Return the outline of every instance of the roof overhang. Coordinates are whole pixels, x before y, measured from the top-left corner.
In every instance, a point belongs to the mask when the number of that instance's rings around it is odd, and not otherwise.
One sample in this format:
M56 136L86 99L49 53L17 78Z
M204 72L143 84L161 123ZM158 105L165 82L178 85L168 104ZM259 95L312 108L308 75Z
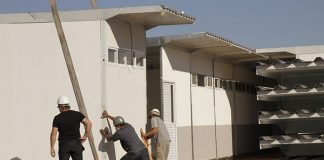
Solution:
M284 51L277 51L279 52L273 51L275 52L268 52L258 53L266 56L270 57L268 58L284 59L291 58L295 58L296 56L295 54L290 52Z
M97 9L86 10L70 11L59 11L61 21L64 22L87 21L106 20L114 17L118 17L120 19L131 22L135 22L139 24L143 24L147 30L148 29L161 25L189 24L194 22L195 18L178 11L169 8L163 5L159 6L149 6L133 7L119 8ZM4 14L0 14L0 24L8 24L31 23L44 23L53 22L52 12L35 12L33 13L24 13Z
M156 45L165 46L170 46L187 49L191 54L210 58L215 59L225 59L231 61L235 63L246 62L257 61L262 59L266 59L266 56L261 55L256 53L253 49L248 48L216 35L206 32L200 32L202 33L197 33L181 35L177 35L160 37L150 38L148 41L148 46L158 46Z

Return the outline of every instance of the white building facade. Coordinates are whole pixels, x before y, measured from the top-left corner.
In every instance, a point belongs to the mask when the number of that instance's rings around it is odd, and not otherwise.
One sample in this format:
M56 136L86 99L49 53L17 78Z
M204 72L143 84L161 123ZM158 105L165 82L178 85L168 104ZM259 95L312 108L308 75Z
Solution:
M111 114L123 116L127 122L131 123L138 132L140 128L145 128L147 114L146 99L146 30L160 25L181 24L193 23L194 18L185 15L163 6L149 6L147 7L139 7L60 12L62 23L87 110L89 118L93 123L93 132L95 143L98 148L100 159L120 159L125 153L118 142L113 145L106 142L99 133L99 129L108 126L107 122L100 119L101 111L106 108ZM0 14L0 57L1 89L0 93L3 115L0 119L0 125L4 128L0 134L3 140L0 146L0 158L5 159L50 159L49 148L49 134L51 130L53 117L59 112L56 106L56 100L59 96L64 95L70 98L73 110L78 110L77 105L52 17L51 13L32 13ZM84 159L92 159L91 151L88 143L85 143Z
M215 35L208 33L196 33L192 34L158 37L148 39L147 66L148 106L152 106L157 107L162 110L164 120L170 127L172 140L171 145L171 153L176 152L175 159L199 159L230 158L236 155L257 151L258 147L257 120L257 115L256 94L254 86L256 79L253 60L265 58L264 57L254 53L254 51Z

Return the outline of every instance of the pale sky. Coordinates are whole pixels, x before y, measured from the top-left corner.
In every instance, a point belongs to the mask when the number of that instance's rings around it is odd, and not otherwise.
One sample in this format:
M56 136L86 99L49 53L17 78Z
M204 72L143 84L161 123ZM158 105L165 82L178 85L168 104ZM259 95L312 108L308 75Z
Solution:
M170 26L161 26L148 31L148 36L155 36L175 34L202 32L210 32L251 48L288 47L302 45L324 45L324 0L97 0L97 8L114 8L132 6L157 5L163 4L178 11L183 11L187 14L196 18L195 23L190 25ZM50 11L50 0L0 0L0 13L29 12ZM74 10L87 9L91 8L89 0L57 0L59 10Z

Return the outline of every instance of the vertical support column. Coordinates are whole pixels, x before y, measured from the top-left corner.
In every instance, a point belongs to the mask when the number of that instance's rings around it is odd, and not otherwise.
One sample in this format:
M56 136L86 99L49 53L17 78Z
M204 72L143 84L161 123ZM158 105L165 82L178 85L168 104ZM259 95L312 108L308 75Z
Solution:
M216 159L218 159L217 142L217 123L216 114L217 116L216 109L216 105L215 90L216 85L215 82L215 61L213 58L212 63L212 65L213 69L212 67L213 77L213 91L212 89L213 93L213 97L214 113L214 119L215 135L215 139Z
M191 139L192 147L191 145L192 149L192 160L194 160L194 143L193 128L193 111L192 96L192 51L189 56L190 56L189 59L189 63L190 67L189 65L190 73L190 108L191 124Z

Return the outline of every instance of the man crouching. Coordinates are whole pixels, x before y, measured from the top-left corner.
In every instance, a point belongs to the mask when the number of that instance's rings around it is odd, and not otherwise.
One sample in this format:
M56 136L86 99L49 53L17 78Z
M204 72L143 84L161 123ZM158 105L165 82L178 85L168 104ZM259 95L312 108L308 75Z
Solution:
M118 116L115 117L108 114L107 110L103 111L101 119L102 118L107 118L108 122L108 118L112 120L114 125L116 129L116 131L113 135L109 135L107 131L103 129L100 130L100 133L110 141L114 142L119 140L123 149L127 152L121 159L122 160L149 160L149 157L148 152L143 143L139 138L131 124L125 122L125 121L122 117Z

